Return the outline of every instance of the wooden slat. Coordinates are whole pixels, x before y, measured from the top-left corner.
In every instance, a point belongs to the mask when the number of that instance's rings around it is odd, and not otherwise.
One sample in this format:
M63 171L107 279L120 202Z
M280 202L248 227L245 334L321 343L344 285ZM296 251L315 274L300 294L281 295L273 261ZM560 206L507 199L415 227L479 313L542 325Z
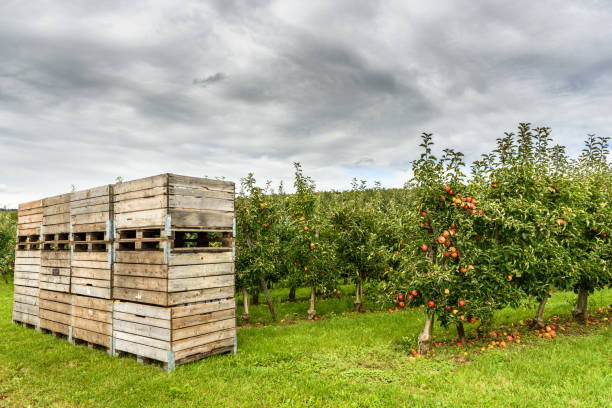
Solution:
M233 182L221 180L216 180L172 174L168 174L168 185L175 187L189 188L213 190L217 190L231 192L235 192L235 185Z
M229 298L234 296L234 285L226 287L220 288L204 289L182 292L167 293L167 305L175 305L185 303L213 300L225 298Z
M96 287L76 284L72 283L71 286L71 292L77 294L85 296L91 296L106 299L111 299L111 289L109 288Z
M168 278L168 265L135 264L115 263L114 266L114 274L116 275L139 276L143 277L160 278Z
M108 198L106 198L107 202L94 205L85 205L77 207L72 207L71 205L70 212L71 217L73 224L75 219L74 217L80 215L89 215L94 213L98 213L105 214L107 219L110 212L109 201L108 203Z
M112 312L98 310L96 309L81 307L73 305L72 308L72 316L77 317L83 319L96 321L105 323L112 324Z
M16 264L15 267L15 272L34 273L40 273L40 264L38 263L36 264Z
M133 191L128 192L119 194L115 191L114 198L114 202L118 202L130 200L147 198L152 197L168 194L168 189L164 186L162 187L155 187L143 190Z
M85 286L89 286L97 288L110 288L110 280L100 279L83 278L72 276L71 279L71 284L76 285Z
M14 274L14 279L16 279L37 280L39 276L39 273L35 272L27 272L15 271Z
M113 190L115 195L122 194L130 192L149 189L157 187L163 187L167 186L168 182L168 174L161 174L155 176L129 181L117 183L113 185Z
M175 333L181 332L180 330L190 327L209 324L216 321L235 318L235 309L226 309L223 310L184 317L172 320L173 335L173 339L178 339L183 337L175 337Z
M235 308L235 299L231 299L223 300L224 301L201 303L183 306L178 306L172 307L172 317L173 323L179 319L186 317L214 312L219 310L230 309Z
M72 303L72 295L66 293L49 291L47 290L40 290L40 296L41 300L43 299L70 304Z
M105 208L102 209L102 211L109 211L112 206L111 204L112 202L110 195L104 195L106 196L94 197L87 199L79 200L70 202L70 211L74 214L73 210L84 208L89 208L97 206L105 205Z
M108 212L99 212L97 213L71 215L71 220L73 224L83 224L102 223L107 221L110 217Z
M99 345L110 348L111 335L102 334L87 330L77 327L73 327L72 334L73 339L78 339Z
M179 292L183 291L201 289L222 287L234 285L234 274L229 275L224 275L200 277L194 278L177 279L167 280L167 288L168 292Z
M113 312L113 301L104 299L100 299L84 296L76 296L76 295L72 297L72 305L78 307L89 309L93 309L108 312Z
M40 325L39 324L39 319L38 315L32 315L25 313L21 312L13 311L12 316L13 320L24 323L30 324L36 326Z
M133 343L142 344L164 350L170 350L170 341L164 341L144 336L141 336L121 331L114 330L113 334L116 339L119 339L129 341Z
M70 284L70 276L63 276L59 275L57 276L44 274L40 274L39 282L53 283L56 284Z
M71 314L72 306L71 304L67 303L56 302L45 299L40 299L39 309L43 310L47 310L69 315Z
M165 279L155 278L141 277L131 276L115 275L113 283L114 287L128 288L148 290L154 291L158 291L162 292L167 290L168 285L168 281Z
M205 344L188 349L182 350L175 353L175 364L183 364L216 354L231 352L234 346L234 340L232 336L228 338Z
M167 308L160 307L128 302L114 302L113 307L113 312L119 312L155 318L155 319L170 320L171 316L171 310Z
M32 305L38 306L39 302L39 297L37 296L32 296L16 293L14 293L14 302L22 303Z
M232 315L229 319L219 320L212 320L210 323L197 325L174 330L172 332L172 338L173 342L179 341L185 339L205 335L222 330L233 329L235 328L235 319ZM220 314L224 312L216 312Z
M67 284L60 284L52 283L41 281L38 286L42 289L53 291L64 292L68 293L70 290L70 286Z
M39 288L35 287L28 287L15 285L14 288L14 293L37 298L39 297Z
M113 318L116 320L120 320L139 323L151 326L169 329L171 328L171 324L170 320L165 319L161 319L128 313L113 311Z
M42 251L41 256L40 254L41 261L52 260L63 260L70 261L70 251L62 251L56 250L58 251ZM68 266L70 266L69 263Z
M35 287L35 288L39 287L39 279L27 279L15 278L14 281L14 285L18 286Z
M126 288L113 287L113 293L114 299L124 300L129 301L146 303L156 305L166 306L168 303L168 294L164 292L147 291L143 290Z
M15 311L24 313L32 315L38 315L38 311L39 311L38 305L27 304L25 303L20 303L15 301L13 304L13 310Z
M65 193L67 194L63 194L55 196L42 199L42 206L45 207L67 203L70 201L71 193Z
M146 264L164 264L163 253L162 251L117 251L115 255L115 262L118 263Z
M171 330L149 325L139 323L113 319L113 331L118 332L130 333L136 335L168 342L171 340Z
M86 330L94 332L108 335L112 335L112 325L104 322L98 321L92 319L82 318L78 316L73 315L71 321L72 326L80 328Z
M223 228L230 229L233 225L233 212L227 213L220 213L205 211L199 212L170 209L171 221L173 227L184 228Z
M158 209L156 210L150 210L124 213L120 214L115 214L115 218L116 228L138 228L162 226L164 225L165 216L167 213L167 209Z
M41 256L41 251L37 250L35 251L19 251L16 257L16 262L19 260L23 259L32 258L40 258Z
M192 337L172 342L172 350L177 351L185 350L191 348L221 340L226 339L233 338L235 334L235 329L229 329L227 330L219 331L203 335L202 336Z
M64 335L68 335L69 331L69 324L61 323L45 319L41 316L40 318L40 322L39 324L41 329L45 329L64 334Z
M220 275L233 274L234 272L234 264L230 262L224 263L192 265L172 266L168 268L168 279L177 279L194 278Z
M40 309L39 314L40 318L49 321L53 321L65 325L70 326L71 322L71 318L70 314L59 313L54 311L44 309Z
M111 277L111 272L110 268L90 268L72 267L71 273L73 278L86 278L102 280L106 280L110 281Z
M70 208L70 204L68 203L64 203L62 204L47 206L43 207L43 220L47 219L52 216L65 214L69 214Z
M19 215L18 218L18 224L41 223L43 218L42 213L38 214L24 215Z
M97 197L108 197L110 191L111 185L106 185L78 191L71 193L70 201L76 201L85 200Z
M131 342L117 338L116 335L115 346L115 350L122 351L164 362L167 362L168 358L168 354L166 350Z
M232 261L232 255L231 251L226 251L222 252L200 252L178 253L170 253L170 266L191 265L233 262Z
M149 210L165 209L167 207L167 203L168 199L166 195L159 195L151 197L120 201L115 201L114 206L114 213L116 214L137 212Z
M174 195L178 196L191 197L199 197L205 199L213 199L230 200L234 200L235 196L233 192L217 190L207 190L191 188L183 187L179 187L169 186L168 193L170 196Z
M169 195L169 207L173 209L181 209L188 210L192 209L199 210L212 210L230 212L234 212L234 203L233 199L229 200L217 199L207 199L199 197L174 195Z
M25 211L27 210L41 208L43 205L42 200L35 200L30 202L22 203L18 204L18 210L21 211Z

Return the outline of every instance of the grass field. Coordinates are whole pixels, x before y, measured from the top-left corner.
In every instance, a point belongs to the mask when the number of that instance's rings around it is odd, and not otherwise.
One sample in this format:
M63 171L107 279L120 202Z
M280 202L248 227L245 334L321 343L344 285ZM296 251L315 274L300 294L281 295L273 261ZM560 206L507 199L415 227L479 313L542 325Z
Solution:
M423 317L420 312L350 314L351 298L332 299L319 302L318 309L325 317L317 322L300 320L308 306L305 302L277 303L279 319L286 317L293 319L283 324L253 326L238 330L238 355L218 356L180 367L172 373L166 373L157 367L138 365L134 359L111 357L101 351L70 345L64 340L11 324L12 286L0 285L0 407L45 406L68 407L191 407L321 407L612 407L612 328L603 324L583 329L580 335L561 335L556 339L542 339L526 333L524 343L484 352L475 344L466 348L444 347L436 349L437 357L410 361L401 340L415 336L421 328ZM547 307L545 316L569 314L574 296L570 293L554 294ZM502 310L496 316L496 325L508 324L534 315L532 309ZM589 299L591 312L612 302L612 290L598 292ZM255 321L267 322L267 309L265 303L250 310ZM451 338L455 334L436 327L437 336ZM278 302L283 296L282 291L275 291L273 295ZM343 287L343 291L350 292L350 287Z

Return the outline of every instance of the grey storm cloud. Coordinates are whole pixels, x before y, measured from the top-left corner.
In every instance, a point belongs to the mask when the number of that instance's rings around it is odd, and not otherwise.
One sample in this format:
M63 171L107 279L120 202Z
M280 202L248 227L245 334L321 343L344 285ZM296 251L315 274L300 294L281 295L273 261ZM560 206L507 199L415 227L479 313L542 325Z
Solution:
M410 177L409 162L418 156L419 134L424 131L434 132L437 145L462 150L470 160L491 149L499 136L524 121L552 127L555 140L577 153L586 134L610 135L612 128L612 47L612 5L607 2L522 1L426 2L340 0L335 2L286 0L193 2L183 1L180 6L164 1L141 4L117 1L105 2L3 2L0 6L0 181L0 207L68 191L73 183L80 189L111 182L118 176L128 179L169 171L199 176L223 176L235 182L252 170L260 182L266 179L291 185L292 162L299 160L321 188L348 188L352 178L382 181L384 186L401 186Z
M226 75L221 72L217 73L204 78L197 78L193 79L192 83L195 85L199 85L203 87L207 87L207 86L221 81L225 79Z

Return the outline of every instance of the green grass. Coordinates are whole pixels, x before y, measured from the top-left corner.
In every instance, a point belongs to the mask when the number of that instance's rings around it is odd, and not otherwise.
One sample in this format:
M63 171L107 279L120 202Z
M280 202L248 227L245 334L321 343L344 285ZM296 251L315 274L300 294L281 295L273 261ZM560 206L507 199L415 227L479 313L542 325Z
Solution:
M350 298L319 301L320 311L329 314L316 323L297 319L290 323L245 328L238 331L238 354L214 357L180 367L172 373L165 373L155 366L138 365L133 359L111 357L103 352L72 345L48 335L11 324L12 286L0 285L0 393L7 397L0 401L0 406L115 407L165 407L315 407L319 406L354 407L612 407L612 330L608 324L589 328L589 335L559 336L555 341L526 336L527 343L481 353L476 345L467 348L467 357L453 347L437 349L439 357L411 361L400 345L402 338L417 335L424 318L419 310L396 313L345 313L353 305ZM546 316L569 313L574 295L567 293L555 294L547 306ZM533 315L534 309L504 310L496 315L496 324L507 324ZM609 304L612 299L612 290L598 292L590 298L590 310ZM281 315L306 311L305 302L279 304ZM253 314L265 321L266 305L253 308ZM436 328L437 335L452 337L455 333Z

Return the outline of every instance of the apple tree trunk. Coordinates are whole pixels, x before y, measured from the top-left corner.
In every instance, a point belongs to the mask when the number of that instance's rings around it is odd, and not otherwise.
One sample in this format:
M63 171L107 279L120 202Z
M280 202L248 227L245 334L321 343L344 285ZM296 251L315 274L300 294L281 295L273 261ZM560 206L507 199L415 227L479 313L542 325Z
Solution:
M296 294L296 290L295 286L291 286L289 291L289 295L288 300L291 301L295 301Z
M245 286L242 287L243 304L242 323L244 324L248 324L250 320L249 305L248 298L248 294Z
M538 328L543 328L545 325L542 317L544 309L548 299L548 297L543 297L540 301L535 317L533 321L532 326Z
M311 286L310 304L310 308L308 310L308 318L309 320L313 320L316 314L315 302L316 300L316 294L314 286Z
M456 325L458 337L458 341L463 344L465 344L466 340L465 331L464 326L462 322L458 322Z
M418 336L418 350L419 354L424 355L429 351L433 334L434 320L435 316L433 312L428 312L427 315L423 332Z
M362 284L360 279L358 279L356 283L355 290L355 300L354 304L356 313L357 311L358 313L362 305L361 298L361 286Z
M273 320L276 321L276 315L273 303L272 302L265 279L261 271L258 275L259 280L261 288L262 292L263 291Z
M587 316L588 291L580 289L578 293L576 304L572 312L573 318L583 323L587 320Z

